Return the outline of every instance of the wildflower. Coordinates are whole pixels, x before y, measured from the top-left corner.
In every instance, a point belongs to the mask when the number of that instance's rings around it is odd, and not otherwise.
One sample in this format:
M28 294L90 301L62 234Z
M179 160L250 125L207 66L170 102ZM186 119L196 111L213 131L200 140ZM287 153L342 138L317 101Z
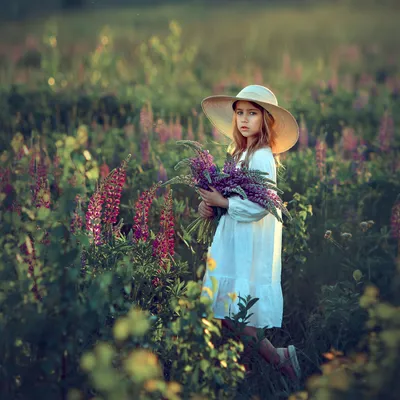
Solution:
M170 139L171 135L170 129L168 127L165 122L161 119L159 119L156 126L155 131L157 133L159 141L162 143L165 143Z
M107 180L104 186L105 204L105 211L103 217L103 221L107 224L116 224L119 212L119 208L122 191L126 178L126 173L125 164L122 164L122 166L116 169Z
M394 204L392 208L390 223L391 225L391 234L393 238L395 238L400 239L400 195L399 195Z
M369 220L367 221L368 227L369 228L371 228L374 224L375 222L373 220Z
M330 239L332 234L332 231L331 230L327 230L324 235L324 239Z
M160 220L160 229L153 243L153 256L158 258L161 266L164 267L167 265L165 263L169 256L174 256L174 247L175 243L174 236L174 232L173 203L172 198L171 191L168 191L165 196L165 203L161 213Z
M101 235L101 223L102 207L104 202L104 198L100 190L97 190L92 196L89 201L88 209L86 215L86 227L95 244L99 246L102 242Z
M134 218L133 233L134 240L137 241L141 240L146 241L149 235L148 220L149 210L154 199L156 194L157 189L159 188L161 183L159 182L152 186L149 190L144 191L140 196L135 205L136 212Z
M364 221L360 223L360 227L363 232L365 232L368 228L368 223Z

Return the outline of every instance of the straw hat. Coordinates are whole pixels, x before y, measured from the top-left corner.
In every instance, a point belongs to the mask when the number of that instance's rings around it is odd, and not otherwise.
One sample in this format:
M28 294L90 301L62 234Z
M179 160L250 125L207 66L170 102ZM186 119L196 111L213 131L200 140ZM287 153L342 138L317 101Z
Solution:
M271 90L263 86L257 85L249 85L240 91L236 96L216 95L205 98L201 104L205 114L210 121L218 130L229 138L233 139L232 135L233 104L236 101L241 100L255 102L265 109L274 117L275 121L274 128L276 132L276 145L272 148L272 152L276 154L285 152L295 145L299 137L299 128L297 122L290 112L278 105L277 98Z

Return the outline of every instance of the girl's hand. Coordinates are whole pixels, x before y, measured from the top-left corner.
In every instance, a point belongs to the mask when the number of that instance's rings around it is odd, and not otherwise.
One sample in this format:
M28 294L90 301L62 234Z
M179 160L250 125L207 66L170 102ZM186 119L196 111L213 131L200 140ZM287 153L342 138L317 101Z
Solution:
M229 203L227 199L223 197L221 193L217 191L214 187L210 187L211 191L212 192L199 188L199 190L200 194L204 202L209 206L215 206L224 208L228 208Z
M213 211L212 207L205 205L207 204L203 201L199 204L198 211L201 217L205 219L211 218L213 215Z

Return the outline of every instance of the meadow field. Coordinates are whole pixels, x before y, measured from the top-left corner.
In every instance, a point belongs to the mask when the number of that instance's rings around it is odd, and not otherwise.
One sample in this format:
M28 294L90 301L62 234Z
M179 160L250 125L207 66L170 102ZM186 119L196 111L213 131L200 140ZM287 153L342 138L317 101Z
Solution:
M398 399L399 384L400 322L400 110L400 7L393 2L355 1L326 2L238 2L167 4L158 6L87 10L0 25L0 387L1 399L287 399L350 400L357 399ZM296 146L282 156L277 182L292 219L284 219L282 265L284 315L282 328L260 330L277 348L293 344L298 348L303 376L295 385L253 352L250 373L243 367L243 343L213 320L209 299L200 296L204 267L217 268L207 257L207 246L187 229L196 218L199 199L195 191L183 185L159 185L179 174L174 165L193 154L175 142L194 139L207 148L221 166L230 142L214 129L201 112L200 101L210 94L236 94L249 83L268 86L299 121L300 139ZM251 312L251 300L241 299L243 313L229 316L238 330L244 328L242 318Z

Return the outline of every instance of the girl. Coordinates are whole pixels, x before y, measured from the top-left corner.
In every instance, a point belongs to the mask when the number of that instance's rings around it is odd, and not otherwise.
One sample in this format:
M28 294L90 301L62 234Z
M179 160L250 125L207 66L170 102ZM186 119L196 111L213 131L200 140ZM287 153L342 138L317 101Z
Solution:
M204 287L212 287L211 276L218 280L218 288L213 298L213 309L215 318L221 319L223 324L229 327L224 318L226 314L226 305L233 293L245 297L249 295L260 299L250 311L254 313L245 329L244 334L256 337L257 328L267 327L281 327L283 308L283 302L281 284L281 258L282 224L271 214L257 204L237 196L225 198L213 187L210 191L199 189L203 200L199 206L199 213L204 218L213 217L212 205L227 208L227 212L220 220L208 254L216 263L216 267L213 271L207 270L203 282ZM257 85L251 85L244 88L236 97L228 96L212 96L202 100L202 107L206 116L217 129L233 140L233 150L232 154L239 166L244 165L252 169L257 169L269 174L268 178L276 182L276 169L274 156L290 149L297 142L299 134L298 124L292 115L286 110L280 107L274 94L268 88ZM278 366L280 370L294 379L300 378L300 370L294 346L286 348L276 348L265 338L261 343L260 354L269 362ZM238 304L231 304L231 311L238 313Z

